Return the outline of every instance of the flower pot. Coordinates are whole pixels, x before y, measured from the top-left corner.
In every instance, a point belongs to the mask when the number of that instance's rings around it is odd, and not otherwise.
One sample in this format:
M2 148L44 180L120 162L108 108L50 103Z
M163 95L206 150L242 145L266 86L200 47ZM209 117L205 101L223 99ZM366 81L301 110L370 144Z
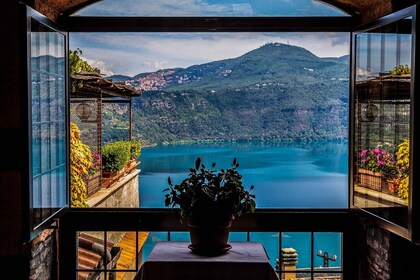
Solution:
M217 255L225 253L231 248L228 243L229 234L232 220L224 223L205 223L197 224L190 221L189 220L188 225L190 234L191 244L189 247L192 251L198 253L202 255Z
M102 171L102 174L103 178L113 178L120 175L124 173L124 169L121 169L123 170L108 172L110 171Z

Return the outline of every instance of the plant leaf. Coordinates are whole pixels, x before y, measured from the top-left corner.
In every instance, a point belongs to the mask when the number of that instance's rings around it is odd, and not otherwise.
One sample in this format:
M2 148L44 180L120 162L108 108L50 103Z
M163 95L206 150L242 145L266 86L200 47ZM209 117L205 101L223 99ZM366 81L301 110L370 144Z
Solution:
M199 157L198 157L195 162L195 168L197 171L200 167L201 162L201 158Z

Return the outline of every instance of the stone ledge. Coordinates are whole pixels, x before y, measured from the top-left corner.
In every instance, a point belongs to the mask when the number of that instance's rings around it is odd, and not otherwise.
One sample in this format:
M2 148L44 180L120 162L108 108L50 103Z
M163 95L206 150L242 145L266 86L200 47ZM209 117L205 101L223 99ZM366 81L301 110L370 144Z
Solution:
M132 172L122 177L119 181L107 188L102 188L97 192L87 199L87 204L92 208L96 207L103 202L109 197L113 195L116 192L123 187L139 174L141 170L137 169Z

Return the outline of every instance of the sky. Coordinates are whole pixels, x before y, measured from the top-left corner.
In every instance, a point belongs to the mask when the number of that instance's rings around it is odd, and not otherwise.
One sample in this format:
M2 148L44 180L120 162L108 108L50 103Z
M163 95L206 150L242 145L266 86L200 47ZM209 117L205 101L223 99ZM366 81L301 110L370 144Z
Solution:
M198 16L202 15L213 16L291 16L301 15L322 16L341 16L345 15L343 12L317 0L175 0L103 0L74 13L79 16L87 15L104 16L166 16L170 15L175 16Z
M105 75L120 74L131 76L146 72L151 72L161 69L190 66L240 56L267 43L274 42L296 45L307 49L319 57L337 57L349 54L349 33L344 33L208 33L70 33L70 49L80 48L83 52L83 57L92 65L99 68ZM93 4L77 12L74 16L226 16L347 16L343 12L316 0L169 0L104 0Z
M115 74L134 76L140 73L156 71L160 69L183 67L236 57L240 56L267 43L281 43L299 46L307 49L319 57L339 57L350 53L350 33L276 33L248 32L232 33L165 33L69 33L70 50L82 49L82 57L88 61L91 65L100 69L102 73L108 76Z

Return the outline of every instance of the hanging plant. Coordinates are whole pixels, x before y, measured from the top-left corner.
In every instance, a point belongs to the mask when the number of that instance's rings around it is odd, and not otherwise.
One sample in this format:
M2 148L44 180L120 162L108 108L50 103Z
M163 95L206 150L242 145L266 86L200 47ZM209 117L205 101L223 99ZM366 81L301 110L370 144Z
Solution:
M87 194L86 184L83 179L83 175L87 175L92 162L92 155L89 147L80 140L80 131L75 123L71 122L70 125L70 177L71 199L71 207L88 207L87 202L86 204Z

